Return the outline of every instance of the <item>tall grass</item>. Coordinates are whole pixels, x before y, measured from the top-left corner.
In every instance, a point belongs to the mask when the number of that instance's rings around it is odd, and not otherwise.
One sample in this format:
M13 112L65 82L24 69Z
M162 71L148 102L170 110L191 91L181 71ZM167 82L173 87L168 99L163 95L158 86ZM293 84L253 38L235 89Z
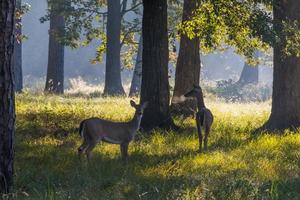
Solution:
M190 118L185 120L176 117L175 122L183 128L177 132L156 130L149 134L138 133L136 139L129 147L129 164L125 166L120 159L119 146L107 144L99 144L94 150L91 163L87 163L84 157L80 160L77 156L77 149L81 142L77 129L80 121L88 117L95 116L116 121L126 121L132 117L134 110L130 107L128 98L86 98L62 97L24 94L17 96L17 124L15 166L15 191L12 198L19 199L186 199L300 199L300 134L287 132L282 135L265 134L255 137L250 134L253 130L262 125L269 115L270 107L269 103L236 104L207 102L215 116L215 120L209 141L209 149L206 154L196 154L198 144L194 119Z

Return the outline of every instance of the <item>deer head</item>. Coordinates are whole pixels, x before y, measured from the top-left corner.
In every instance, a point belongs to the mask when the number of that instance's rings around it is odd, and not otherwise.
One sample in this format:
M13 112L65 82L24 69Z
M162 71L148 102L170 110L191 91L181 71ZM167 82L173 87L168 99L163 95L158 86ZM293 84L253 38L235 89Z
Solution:
M131 106L136 109L135 115L138 116L142 116L145 108L148 106L149 102L145 102L141 104L137 105L139 104L137 104L132 100L131 99L130 104Z

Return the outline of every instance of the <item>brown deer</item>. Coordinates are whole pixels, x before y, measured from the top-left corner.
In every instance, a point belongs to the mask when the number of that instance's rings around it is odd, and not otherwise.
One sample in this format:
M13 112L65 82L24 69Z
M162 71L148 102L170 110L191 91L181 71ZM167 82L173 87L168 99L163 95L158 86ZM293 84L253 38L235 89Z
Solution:
M213 115L211 111L207 108L205 107L202 90L200 86L198 86L194 85L193 89L184 95L184 97L193 97L197 99L197 105L198 111L196 114L196 121L198 134L199 140L199 152L202 152L202 144L203 138L202 133L202 129L203 127L205 131L204 138L204 151L208 150L207 149L207 146L208 138L211 128L213 121Z
M129 143L133 140L136 134L140 127L141 120L144 110L147 106L149 102L142 103L141 105L137 105L134 101L130 101L131 106L135 108L135 112L134 116L131 121L125 122L114 122L98 118L92 118L84 120L80 124L79 132L81 136L84 140L82 145L78 148L78 152L79 156L85 152L89 161L91 156L91 152L96 145L101 141L113 144L120 144L121 156L123 161L127 162L128 152L128 147Z

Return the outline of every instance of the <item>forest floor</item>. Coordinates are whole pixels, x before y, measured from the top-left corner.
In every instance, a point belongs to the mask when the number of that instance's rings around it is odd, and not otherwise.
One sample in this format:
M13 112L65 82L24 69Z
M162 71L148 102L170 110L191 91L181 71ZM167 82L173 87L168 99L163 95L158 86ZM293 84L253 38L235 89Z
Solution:
M182 130L178 132L165 132L157 129L150 135L138 133L135 141L129 145L129 165L124 165L120 159L118 145L100 144L94 149L91 164L87 163L85 158L78 160L77 149L82 141L78 133L78 127L81 120L94 116L117 121L126 121L132 117L134 110L130 106L128 98L98 98L60 97L23 94L17 96L16 106L17 114L17 127L15 153L15 189L14 198L19 199L145 199L231 199L300 199L300 134L286 132L282 135L264 134L257 136L250 135L252 131L263 124L268 117L270 110L270 102L258 103L239 104L216 102L207 102L208 106L215 115L215 119L209 140L208 152L201 154L196 153L198 143L194 119L184 119L176 118L175 122L180 125Z

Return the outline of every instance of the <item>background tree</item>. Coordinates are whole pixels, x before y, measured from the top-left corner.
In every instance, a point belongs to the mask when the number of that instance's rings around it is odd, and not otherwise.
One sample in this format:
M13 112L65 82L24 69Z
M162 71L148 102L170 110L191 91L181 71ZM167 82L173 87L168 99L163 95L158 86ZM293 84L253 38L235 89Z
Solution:
M109 0L107 5L107 30L106 28L107 34L107 41L106 62L105 85L104 91L104 95L126 95L122 85L121 74L121 65L120 56L121 46L120 42L121 30L121 19L122 17L120 0Z
M106 53L106 65L105 82L104 95L124 95L125 93L122 85L121 76L121 64L126 67L131 66L132 55L136 50L137 46L134 35L141 30L141 24L139 19L141 2L136 0L128 2L127 0L123 0L122 2L116 0L108 1L82 1L72 0L65 4L63 13L65 18L65 35L62 39L66 45L75 48L88 45L94 40L100 40L101 43L97 49L95 58L90 61L93 63L102 62L103 53ZM137 17L132 20L127 20L125 15L131 12L135 13ZM42 22L49 20L50 11L45 17L41 18ZM62 3L58 0L50 0L53 2ZM107 5L107 10L104 9Z
M173 1L168 1L168 25L169 39L170 47L174 47L170 53L169 59L170 58L169 64L173 64L173 62L177 59L176 52L176 46L175 41L176 43L177 28L178 22L179 24L181 20L182 10L183 3L179 0L171 0ZM140 36L138 49L136 57L136 62L134 70L130 89L129 96L136 96L140 95L141 82L142 78L142 53L143 47L142 36L141 38Z
M298 46L290 46L289 49L299 51L299 37L300 31L299 32L300 24L300 2L296 0L278 0L274 2L273 8L274 18L274 29L279 37L274 46L274 72L273 87L272 108L270 118L261 129L274 130L283 130L287 128L294 129L300 126L300 84L299 80L300 74L300 63L299 52L296 52L296 55L290 53L286 54L286 51L289 45L298 45ZM294 38L298 41L293 41Z
M129 97L139 96L140 94L141 83L142 77L142 61L143 43L142 36L140 36L138 50L136 58L135 68L134 69L131 85L129 93Z
M15 79L15 91L17 92L21 92L23 88L23 84L22 65L22 31L21 18L23 14L22 7L22 2L21 0L17 0L16 3L16 12L15 16L16 22L15 33L14 52L14 56L13 60Z
M0 193L9 193L12 186L13 180L14 145L15 123L15 111L14 88L14 69L12 61L13 61L14 33L15 19L14 21L15 11L15 7L16 3L15 0L2 0L0 6L0 13L1 11L0 20L0 94L1 98L0 105Z
M237 83L242 86L249 84L257 84L259 80L259 67L258 63L252 64L248 64L250 63L245 62L244 66L239 79ZM259 57L258 52L255 52L253 57L256 59L260 58Z
M46 82L45 88L45 92L48 93L62 94L64 91L64 45L60 40L59 42L59 37L64 35L65 22L64 17L62 14L63 9L62 8L62 4L53 2L49 2L50 12L50 20L49 39L48 62Z
M249 84L256 84L258 83L259 73L259 69L257 65L255 66L251 65L246 62L245 63L239 79L237 83L243 86Z
M150 0L144 0L143 3L144 8L142 28L143 42L142 82L141 91L141 102L149 101L149 105L145 111L141 123L141 127L146 131L150 130L157 127L172 128L173 122L170 115L169 104L170 96L169 92L168 69L168 58L169 54L168 45L167 11L167 0L154 1Z
M179 55L177 60L176 69L175 80L175 84L173 96L172 101L172 113L182 114L187 115L191 115L193 114L191 110L196 110L196 100L191 100L181 101L180 97L186 93L193 88L193 85L199 85L200 73L200 41L198 37L194 37L193 39L188 38L186 34L181 34ZM182 20L183 23L189 20L191 20L193 13L200 5L198 0L185 0L184 2Z

